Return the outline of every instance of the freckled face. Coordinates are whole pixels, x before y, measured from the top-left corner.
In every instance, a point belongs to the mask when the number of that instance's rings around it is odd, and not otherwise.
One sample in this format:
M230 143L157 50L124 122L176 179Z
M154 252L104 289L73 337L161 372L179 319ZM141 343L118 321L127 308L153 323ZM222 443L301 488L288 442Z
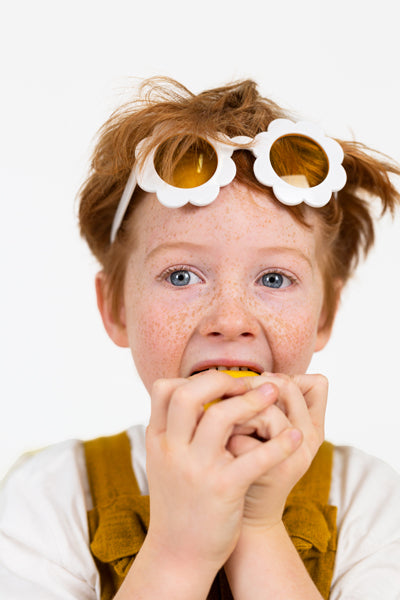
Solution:
M326 341L319 327L323 296L322 278L317 262L317 223L310 210L311 229L306 229L290 217L289 212L265 196L235 182L222 189L217 199L206 207L187 206L177 209L163 207L153 195L147 194L135 211L134 223L136 243L128 262L125 281L123 316L127 338L136 367L149 392L153 382L159 377L188 377L199 363L210 360L223 365L223 360L239 360L243 366L254 363L260 365L264 371L292 374L305 372L314 352L322 347Z

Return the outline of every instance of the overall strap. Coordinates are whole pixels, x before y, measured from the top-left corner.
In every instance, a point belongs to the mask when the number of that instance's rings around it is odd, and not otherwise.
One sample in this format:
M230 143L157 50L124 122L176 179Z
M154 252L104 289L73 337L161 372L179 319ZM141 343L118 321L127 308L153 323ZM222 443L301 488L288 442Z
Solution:
M93 503L93 508L87 512L88 520L90 548L100 576L101 592L101 600L111 600L115 596L144 540L149 524L149 497L141 495L132 466L130 442L127 432L84 442L87 472Z
M308 470L289 494L283 516L283 522L311 577L324 599L328 599L332 580L337 546L337 507L328 504L329 500L334 446L328 442L324 442L320 448Z
M315 457L308 470L295 486L289 495L288 500L296 498L306 497L311 498L322 505L326 505L329 500L332 467L333 465L333 452L334 446L330 443L325 441L319 449Z
M104 504L116 497L121 495L128 494L140 495L140 491L132 467L130 442L126 431L115 435L107 437L102 437L92 440L84 442L87 471L93 505Z

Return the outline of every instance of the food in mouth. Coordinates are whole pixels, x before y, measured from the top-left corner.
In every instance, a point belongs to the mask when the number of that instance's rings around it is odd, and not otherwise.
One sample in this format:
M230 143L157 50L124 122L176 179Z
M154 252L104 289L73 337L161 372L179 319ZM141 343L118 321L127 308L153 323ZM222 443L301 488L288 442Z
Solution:
M235 378L251 376L256 376L260 374L256 372L248 370L243 370L235 368L234 370L224 369L217 369ZM204 410L206 410L213 404L222 401L222 400L223 399L219 398L205 404L204 406Z

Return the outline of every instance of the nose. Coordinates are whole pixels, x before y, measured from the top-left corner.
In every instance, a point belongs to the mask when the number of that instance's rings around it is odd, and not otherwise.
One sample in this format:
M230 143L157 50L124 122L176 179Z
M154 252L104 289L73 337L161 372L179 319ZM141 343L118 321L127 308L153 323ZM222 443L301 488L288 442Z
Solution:
M203 336L218 337L227 341L231 341L243 338L251 338L256 336L260 329L259 322L249 306L249 304L244 295L236 294L232 293L220 293L214 298L208 308L207 312L202 319L199 330Z

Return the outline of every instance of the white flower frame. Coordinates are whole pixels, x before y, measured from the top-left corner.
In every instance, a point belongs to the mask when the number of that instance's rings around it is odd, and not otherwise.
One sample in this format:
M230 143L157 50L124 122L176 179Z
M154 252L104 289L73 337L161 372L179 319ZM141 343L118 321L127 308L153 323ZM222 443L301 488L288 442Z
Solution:
M204 138L214 149L218 158L216 171L208 181L198 187L190 188L178 188L167 183L158 174L154 165L154 157L157 147L153 148L142 163L141 156L147 145L152 145L152 137L145 138L138 145L136 151L136 160L129 177L117 209L112 226L110 242L113 243L137 184L145 191L156 194L160 203L167 207L178 208L190 203L196 206L204 206L210 204L218 195L221 187L227 185L235 178L236 166L232 158L233 151L240 149L248 149L255 155L254 174L261 183L272 188L276 199L287 205L296 205L303 202L312 207L321 207L328 203L333 193L343 188L346 182L346 173L342 165L344 154L340 145L334 140L324 135L323 131L314 124L303 121L295 123L287 119L276 119L270 123L267 131L257 134L254 139L244 136L229 137L221 135L221 141ZM307 188L294 186L283 179L274 171L270 161L270 149L275 141L285 135L301 135L310 138L318 144L326 154L329 165L327 176L320 184Z
M256 158L254 165L254 172L257 179L265 185L271 187L276 198L286 205L296 205L303 202L312 207L321 207L328 203L333 193L343 188L346 182L346 173L342 165L344 154L342 147L334 140L326 136L322 130L314 124L302 121L295 123L287 119L277 119L272 121L267 131L257 134L252 145L252 151ZM321 183L315 186L303 188L292 185L280 177L274 170L269 159L271 148L275 141L286 135L301 135L311 139L321 147L327 156L329 166L327 175ZM267 155L268 160L264 160Z
M151 193L156 193L160 203L167 207L174 208L181 207L188 203L198 206L204 206L210 204L218 195L221 187L227 185L234 179L236 172L236 166L231 157L233 152L236 148L232 145L218 141L204 138L213 148L217 156L217 166L215 172L209 180L201 185L193 188L179 188L165 182L158 174L154 166L154 156L157 148L154 148L148 155L145 161L137 170L137 181L140 187L145 191ZM136 155L140 163L140 155L143 149L144 143L148 144L149 138L141 142L138 146Z

